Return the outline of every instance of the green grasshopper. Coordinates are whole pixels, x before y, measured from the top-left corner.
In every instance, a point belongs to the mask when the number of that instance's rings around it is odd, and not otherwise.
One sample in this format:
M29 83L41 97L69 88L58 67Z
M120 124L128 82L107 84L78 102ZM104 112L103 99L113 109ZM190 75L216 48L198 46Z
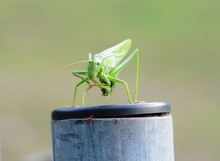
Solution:
M92 58L92 54L88 54L88 63L87 70L74 70L73 69L72 74L81 79L83 79L75 86L74 90L73 105L74 108L76 106L76 102L77 88L81 85L85 83L89 84L88 85L87 90L89 93L92 88L92 87L96 86L100 88L103 96L109 96L115 86L116 83L120 83L124 85L127 93L129 103L133 103L137 102L138 84L139 59L139 50L135 49L125 60L121 62L123 58L128 52L131 46L131 41L132 40L128 39L118 44L117 45L107 49L98 54L95 54ZM134 96L134 100L132 101L127 83L123 80L122 80L117 77L119 73L124 67L133 57L135 54L136 56L136 79ZM82 104L84 107L84 93L83 91Z

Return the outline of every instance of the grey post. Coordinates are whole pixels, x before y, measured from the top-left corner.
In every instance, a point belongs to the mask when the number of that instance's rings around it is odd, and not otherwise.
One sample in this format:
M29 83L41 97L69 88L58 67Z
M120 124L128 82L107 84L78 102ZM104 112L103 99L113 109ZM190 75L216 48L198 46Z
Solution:
M53 152L54 161L174 161L173 132L173 128L172 117L170 113L165 114L167 115L149 115L137 117L106 118L95 118L89 121L83 118L78 118L59 120L52 120L52 130Z

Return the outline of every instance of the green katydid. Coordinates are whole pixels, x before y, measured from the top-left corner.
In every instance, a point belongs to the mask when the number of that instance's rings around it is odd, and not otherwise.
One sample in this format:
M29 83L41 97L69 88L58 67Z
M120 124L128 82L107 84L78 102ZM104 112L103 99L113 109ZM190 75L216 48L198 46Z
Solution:
M135 49L125 60L121 62L123 58L128 52L131 46L131 41L132 40L128 39L118 44L117 45L107 49L98 54L95 54L92 58L92 54L88 54L88 63L87 70L74 70L73 69L72 74L81 79L83 79L75 86L74 90L73 105L74 108L76 106L76 102L77 88L81 85L85 83L89 84L88 85L87 90L88 93L92 88L92 87L96 86L100 88L103 96L109 96L109 95L112 91L115 85L115 83L120 83L124 85L127 93L129 103L133 103L137 102L138 85L138 81L139 59L139 53L138 49ZM122 80L117 77L119 73L124 67L133 57L135 54L136 56L136 79L134 96L134 100L132 101L127 83L123 80ZM83 98L82 102L84 105L84 91L82 99Z

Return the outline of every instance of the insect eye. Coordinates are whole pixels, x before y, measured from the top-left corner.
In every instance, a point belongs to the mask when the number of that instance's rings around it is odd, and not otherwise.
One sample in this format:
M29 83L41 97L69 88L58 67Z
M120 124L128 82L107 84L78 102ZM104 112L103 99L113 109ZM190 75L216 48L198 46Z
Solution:
M99 61L97 64L98 65L100 65Z

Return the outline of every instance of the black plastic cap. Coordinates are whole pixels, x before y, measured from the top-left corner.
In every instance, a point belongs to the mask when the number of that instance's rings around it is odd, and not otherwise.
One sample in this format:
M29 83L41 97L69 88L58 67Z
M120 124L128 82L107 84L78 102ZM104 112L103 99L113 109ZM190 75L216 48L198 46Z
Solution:
M63 108L57 109L52 112L52 120L64 120L69 119L86 118L92 116L95 118L112 118L133 117L142 117L155 116L159 116L164 115L170 113L171 109L169 104L165 102L145 102L147 103L127 104L110 105L100 106L85 107L67 108Z

